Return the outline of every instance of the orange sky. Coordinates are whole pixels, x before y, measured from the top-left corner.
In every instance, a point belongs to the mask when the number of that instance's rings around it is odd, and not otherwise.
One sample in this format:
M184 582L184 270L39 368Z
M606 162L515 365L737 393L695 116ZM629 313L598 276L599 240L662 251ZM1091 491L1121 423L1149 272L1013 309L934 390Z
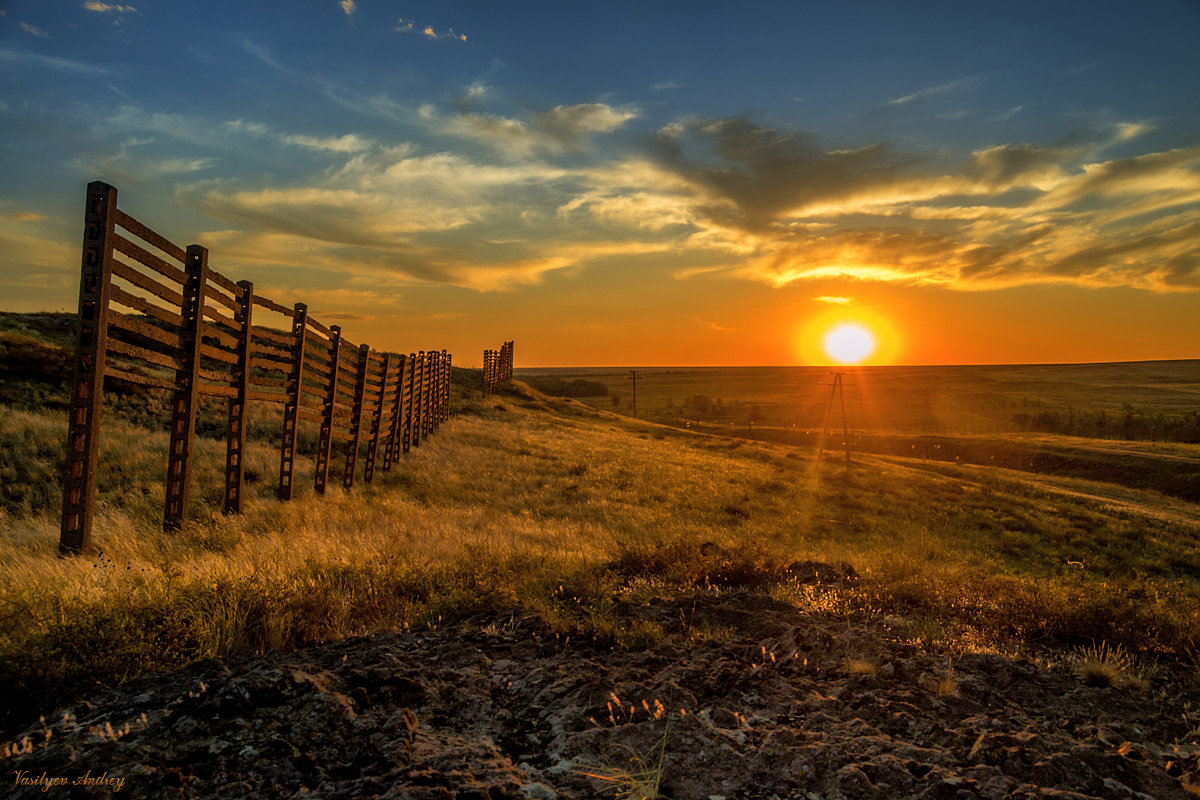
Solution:
M870 364L1079 362L1200 357L1200 10L1179 0L1136 5L1079 3L948 4L923 14L896 3L746 3L737 14L705 15L654 2L624 14L590 1L538 7L413 1L400 19L383 4L260 2L222 8L194 0L152 7L99 3L58 6L19 0L0 10L0 255L0 306L9 310L75 309L83 190L92 179L117 185L121 207L178 244L205 244L213 267L286 305L303 300L321 322L342 324L347 338L390 350L449 349L459 364L479 365L484 350L515 339L518 366L809 364L826 360L814 345L828 321L855 320L873 327L881 345ZM196 45L174 49L180 30Z

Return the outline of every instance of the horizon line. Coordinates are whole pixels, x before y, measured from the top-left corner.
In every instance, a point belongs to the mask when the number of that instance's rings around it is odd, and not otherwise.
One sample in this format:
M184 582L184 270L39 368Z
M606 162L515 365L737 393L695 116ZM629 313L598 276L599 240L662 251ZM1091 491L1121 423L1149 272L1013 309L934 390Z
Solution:
M550 369L673 370L720 369L823 369L838 370L949 367L1030 367L1105 366L1196 362L1200 360L1199 356L1190 358L1135 359L1111 361L1014 362L965 363L961 362L885 364L755 364L751 365L709 364L684 365L680 364L646 365L556 365L514 366L514 371ZM463 368L482 369L481 365Z

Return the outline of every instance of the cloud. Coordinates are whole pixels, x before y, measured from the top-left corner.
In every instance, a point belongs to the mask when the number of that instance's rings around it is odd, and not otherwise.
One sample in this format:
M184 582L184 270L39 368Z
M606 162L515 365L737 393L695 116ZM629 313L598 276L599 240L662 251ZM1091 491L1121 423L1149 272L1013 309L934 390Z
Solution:
M339 5L346 16L351 16L355 13L356 7L354 0L340 0Z
M825 150L805 134L767 128L737 117L719 120L696 119L661 130L653 141L653 151L661 164L695 186L702 200L700 212L720 224L750 230L761 230L794 209L850 199L867 188L899 180L912 160L894 153L883 143L847 150Z
M333 312L318 308L314 310L314 316L319 318L336 322L365 322L377 319L376 315L345 312Z
M993 116L986 119L987 122L1006 122L1010 120L1023 110L1024 105L1016 105L1001 113Z
M369 102L354 98L353 94L335 82L315 74L306 74L287 66L278 60L270 49L248 38L242 38L240 43L244 51L264 64L308 87L316 89L322 96L346 109L359 113L371 113L375 110Z
M887 101L884 106L894 106L906 104L936 96L958 92L973 87L978 81L979 77L969 77L951 81L916 91L910 94Z
M432 26L425 26L421 32L424 36L435 40L450 39L465 42L467 38L466 34L458 34L451 27L447 32L438 34Z
M664 81L653 84L651 88L656 91L660 91L683 88L684 84L677 81Z
M48 34L38 27L20 20L19 25L22 30L27 33L39 37L48 38Z
M1128 141L1144 131L1138 123L1118 123L1062 144L1004 144L978 150L954 166L931 156L901 155L884 143L849 149L828 149L800 132L775 130L738 119L681 121L657 133L650 150L658 166L678 177L688 189L674 192L673 214L696 227L687 244L698 249L728 249L734 256L718 271L779 286L804 280L840 276L866 280L978 289L1042 283L1065 283L1090 286L1133 286L1160 291L1200 289L1200 145L1110 160L1097 157L1114 141ZM579 199L567 211L589 210L591 199Z
M633 107L614 107L599 103L585 103L569 106L558 106L548 111L534 114L526 120L516 119L497 115L465 112L446 117L432 106L422 107L420 114L427 123L450 135L480 142L511 158L523 159L542 154L554 154L583 149L593 134L612 132L620 128L639 114Z
M451 40L463 42L467 41L467 35L458 33L452 28L440 33L431 25L427 24L421 25L410 19L398 18L394 27L395 31L405 33L416 31L427 38L433 40Z
M294 145L316 150L321 150L345 153L355 153L364 151L373 147L374 143L355 134L348 134L338 137L321 137L306 135L291 134L281 136L280 140L285 144Z
M464 111L461 102L455 110L426 105L416 113L397 108L392 115L405 140L354 131L281 131L244 118L218 122L123 107L107 123L125 139L115 167L173 178L178 199L217 222L209 245L256 274L344 286L363 304L372 290L380 302L392 302L402 286L439 283L495 292L633 258L683 279L737 278L781 286L834 277L969 290L1040 284L1138 287L1156 291L1200 290L1200 145L1131 155L1145 123L1116 121L1055 142L1005 142L960 155L905 152L887 141L834 147L803 131L765 126L749 119L682 119L639 140L623 133L639 119L638 109L591 102L507 115ZM276 156L287 146L288 180L209 176L221 160ZM193 146L182 154L152 141L168 137ZM850 299L821 295L814 302L835 303ZM1108 157L1115 141L1121 143L1120 158ZM481 89L479 104L498 101Z
M0 48L0 62L5 62L27 65L40 68L46 68L61 72L85 75L94 74L109 74L110 70L90 64L52 56L47 56L27 51L8 48Z
M100 13L115 13L119 14L134 13L138 10L134 7L129 5L113 4L108 4L94 0L88 0L82 4L82 7L87 10Z
M842 305L852 303L851 299L846 297L832 296L820 296L812 298L816 301L827 304Z

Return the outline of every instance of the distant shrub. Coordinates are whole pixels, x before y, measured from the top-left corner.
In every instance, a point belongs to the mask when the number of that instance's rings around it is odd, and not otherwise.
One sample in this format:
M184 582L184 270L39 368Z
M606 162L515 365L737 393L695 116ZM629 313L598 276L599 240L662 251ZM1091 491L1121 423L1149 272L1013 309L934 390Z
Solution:
M551 376L530 376L524 379L530 386L548 395L562 397L573 397L571 398L605 396L609 394L607 386L603 382L580 379L566 380Z

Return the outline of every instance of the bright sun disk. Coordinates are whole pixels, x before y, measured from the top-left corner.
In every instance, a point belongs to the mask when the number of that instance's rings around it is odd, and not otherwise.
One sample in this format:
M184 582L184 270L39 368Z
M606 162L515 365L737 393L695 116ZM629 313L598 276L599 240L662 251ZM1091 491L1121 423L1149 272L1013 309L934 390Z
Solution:
M843 364L855 364L869 357L874 352L876 345L875 338L867 329L860 325L851 323L839 325L828 332L822 340L824 351L834 360Z

